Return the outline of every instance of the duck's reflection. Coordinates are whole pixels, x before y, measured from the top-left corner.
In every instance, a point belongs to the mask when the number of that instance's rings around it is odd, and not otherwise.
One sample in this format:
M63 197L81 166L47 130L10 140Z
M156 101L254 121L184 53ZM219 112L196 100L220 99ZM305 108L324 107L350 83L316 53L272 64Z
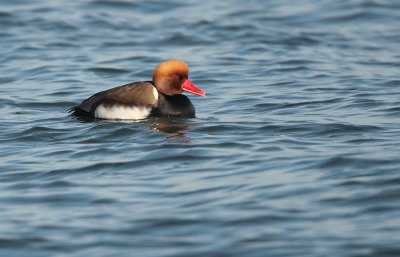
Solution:
M191 130L193 126L193 121L189 119L179 118L159 118L143 120L135 120L137 121L129 120L108 120L92 118L84 117L72 117L76 120L83 123L95 122L99 124L122 123L135 123L143 125L148 128L150 127L151 130L156 131L163 134L167 134L165 138L190 138L187 133L187 131Z
M191 121L187 119L156 119L151 126L152 129L161 133L167 134L169 135L165 138L188 138L187 131L191 129Z

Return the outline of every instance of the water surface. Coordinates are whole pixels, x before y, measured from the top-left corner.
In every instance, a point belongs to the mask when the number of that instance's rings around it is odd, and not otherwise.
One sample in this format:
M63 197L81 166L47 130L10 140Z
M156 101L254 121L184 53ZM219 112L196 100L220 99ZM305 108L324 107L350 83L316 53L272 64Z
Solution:
M113 1L109 0L75 1L10 1L0 2L0 106L2 115L0 125L0 256L329 256L400 256L400 159L400 55L399 2L395 1L364 0L344 1L210 1ZM206 98L190 96L197 110L197 119L150 119L136 122L86 121L67 116L66 110L96 92L133 81L150 79L154 68L159 62L173 58L183 59L190 65L192 81L207 92Z

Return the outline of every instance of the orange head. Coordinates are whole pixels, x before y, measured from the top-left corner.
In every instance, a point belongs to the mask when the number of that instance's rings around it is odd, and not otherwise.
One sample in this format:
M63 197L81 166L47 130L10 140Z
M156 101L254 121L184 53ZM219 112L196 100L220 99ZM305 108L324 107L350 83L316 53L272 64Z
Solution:
M188 78L189 76L189 68L187 64L182 61L178 60L170 60L161 63L157 66L154 72L153 77L153 81L157 89L162 93L171 96L175 95L180 94L184 91L201 96L205 96L205 92L196 87Z

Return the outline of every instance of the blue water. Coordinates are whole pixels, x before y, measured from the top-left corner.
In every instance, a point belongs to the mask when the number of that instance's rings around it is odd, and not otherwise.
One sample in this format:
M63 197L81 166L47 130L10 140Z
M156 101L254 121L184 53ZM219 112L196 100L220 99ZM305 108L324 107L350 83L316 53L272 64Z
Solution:
M400 1L385 0L216 1L212 0L136 1L87 0L83 1L41 0L2 0L0 6L0 256L15 257L24 256L140 256L144 257L211 256L308 256L367 257L400 256ZM190 96L197 110L197 119L150 119L136 122L84 121L68 116L66 110L96 92L133 81L150 79L154 68L160 61L179 57L190 65L192 82L208 93L205 98Z

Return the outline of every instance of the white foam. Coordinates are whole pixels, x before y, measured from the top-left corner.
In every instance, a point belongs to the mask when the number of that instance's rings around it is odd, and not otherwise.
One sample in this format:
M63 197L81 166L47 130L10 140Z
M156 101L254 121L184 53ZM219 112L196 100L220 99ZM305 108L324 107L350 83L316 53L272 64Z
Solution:
M114 119L133 120L144 119L148 117L151 111L151 109L150 108L142 107L135 106L131 107L119 105L115 105L110 107L105 107L104 105L100 105L96 108L95 113L95 117L105 119Z

